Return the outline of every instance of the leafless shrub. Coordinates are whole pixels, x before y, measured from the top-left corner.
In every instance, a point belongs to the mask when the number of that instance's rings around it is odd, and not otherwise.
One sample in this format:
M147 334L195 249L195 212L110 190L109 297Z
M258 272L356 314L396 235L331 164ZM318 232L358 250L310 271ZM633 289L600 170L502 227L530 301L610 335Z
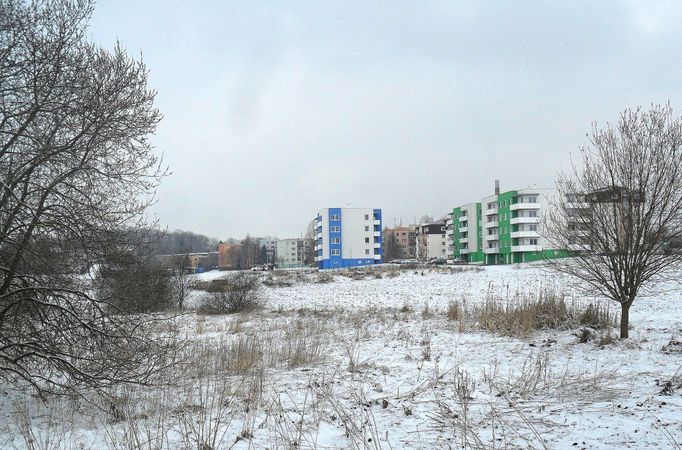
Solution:
M261 300L258 294L261 287L260 275L248 272L239 272L234 275L223 280L215 280L209 291L213 296L199 307L198 312L204 314L221 314L242 312L254 310L261 305Z
M141 394L128 391L125 396L118 396L115 404L112 408L113 415L112 420L102 420L101 427L104 432L104 438L108 448L118 450L138 449L143 450L155 450L170 447L169 434L173 425L170 414L172 399L171 390L167 387L158 391L159 397L155 391L151 399L148 391L141 400L138 396Z
M332 274L328 272L327 272L322 271L317 273L317 276L315 282L320 284L324 284L329 283L334 281L334 278Z
M189 293L192 286L192 282L191 278L187 272L181 268L175 268L171 270L170 277L170 281L175 302L178 309L183 309L185 305L185 301Z
M568 365L564 367L557 367L550 359L551 353L544 351L528 355L522 364L510 370L508 374L492 373L485 373L484 379L492 389L508 401L514 401L520 398L543 397L557 399L602 398L607 399L614 398L622 392L612 386L618 375L615 369L599 369L585 370Z
M578 339L578 343L586 343L590 341L594 338L595 334L595 330L592 329L587 327L581 327L576 334L576 336Z
M275 433L273 443L275 448L318 448L318 436L319 428L323 415L320 411L321 407L315 386L319 387L328 384L323 380L309 380L302 400L296 401L290 396L280 392L272 398L269 408L273 413L270 417Z
M235 400L234 392L230 387L233 381L223 378L216 378L209 377L198 379L183 392L182 399L184 404L177 407L175 411L179 418L179 425L180 435L184 448L194 448L200 450L213 450L223 447L228 442L227 433L230 423L235 419L235 409L232 404Z
M675 339L671 339L669 342L662 347L661 351L666 354L682 354L682 341Z
M345 435L348 440L348 447L354 449L381 449L381 434L373 414L372 403L366 396L364 390L360 387L349 385L346 390L352 406L346 405L331 387L332 383L326 383L316 390L317 396L324 401L326 405L330 406L335 416L345 431Z
M59 450L74 442L69 442L73 436L74 428L74 410L58 400L54 401L49 405L36 402L31 399L14 403L12 418L16 425L24 448L31 450ZM36 417L41 417L41 422L37 423Z
M600 335L599 340L597 344L598 347L602 347L607 346L613 344L617 340L615 336L611 334L611 330L610 328L606 328L605 332Z
M662 395L673 395L677 391L682 388L682 365L677 370L674 375L667 380L656 380L656 385L661 388L659 393Z
M102 265L98 271L96 283L99 298L105 301L112 313L124 314L156 312L170 309L178 305L172 273L160 266L142 260L132 255L119 255L116 260Z

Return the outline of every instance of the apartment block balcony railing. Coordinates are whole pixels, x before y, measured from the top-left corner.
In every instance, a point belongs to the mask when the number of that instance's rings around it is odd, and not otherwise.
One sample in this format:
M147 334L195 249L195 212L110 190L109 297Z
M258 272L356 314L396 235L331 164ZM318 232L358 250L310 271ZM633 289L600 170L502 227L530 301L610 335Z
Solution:
M516 218L511 218L510 222L512 225L517 224L538 224L539 222L539 218L537 217L514 217Z
M538 210L542 207L542 203L518 203L510 205L510 209L511 211L520 210Z
M538 238L539 236L538 232L536 231L524 230L522 231L515 231L511 232L511 237L514 238Z
M511 251L514 252L535 252L542 251L542 246L538 245L519 245L515 246L511 246Z

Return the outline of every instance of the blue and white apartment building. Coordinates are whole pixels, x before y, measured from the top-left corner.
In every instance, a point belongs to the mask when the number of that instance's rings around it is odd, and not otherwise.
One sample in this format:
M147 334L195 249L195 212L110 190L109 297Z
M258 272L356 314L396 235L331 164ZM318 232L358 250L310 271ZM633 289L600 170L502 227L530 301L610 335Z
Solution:
M315 261L320 269L330 269L362 266L382 263L382 226L381 209L365 208L325 208L318 213L315 223Z

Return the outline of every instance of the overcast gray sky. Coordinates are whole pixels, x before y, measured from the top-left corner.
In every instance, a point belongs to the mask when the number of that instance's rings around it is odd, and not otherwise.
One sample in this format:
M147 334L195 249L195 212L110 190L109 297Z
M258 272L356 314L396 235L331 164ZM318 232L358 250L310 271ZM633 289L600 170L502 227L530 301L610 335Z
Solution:
M150 70L151 86L158 90L157 105L165 115L154 141L174 174L163 182L153 211L165 226L206 233L221 238L254 235L299 236L319 208L350 205L383 208L385 223L410 222L424 214L441 215L456 206L491 194L495 177L500 179L503 190L530 186L552 187L556 175L585 140L592 121L615 121L623 108L671 101L676 113L682 115L682 2L676 1L498 1L370 2L146 1L99 0L90 28L92 40L110 49L118 39L131 54L141 53Z

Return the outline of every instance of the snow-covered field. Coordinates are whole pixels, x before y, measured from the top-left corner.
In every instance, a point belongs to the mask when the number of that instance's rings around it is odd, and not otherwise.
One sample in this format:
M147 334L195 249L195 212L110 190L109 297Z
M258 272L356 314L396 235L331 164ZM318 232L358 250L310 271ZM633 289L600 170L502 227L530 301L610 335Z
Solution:
M668 343L682 339L682 294L678 288L661 295L638 299L631 310L631 337L628 341L578 343L577 329L547 330L511 337L488 333L468 321L447 318L448 305L454 301L468 309L495 297L506 303L550 290L582 305L600 300L571 294L563 280L536 267L515 268L506 266L472 270L422 270L370 272L364 279L352 279L338 273L318 283L316 274L290 274L292 286L263 287L264 308L240 315L210 316L187 314L177 319L188 365L178 369L178 378L169 386L143 390L132 388L120 391L121 405L102 405L101 411L74 399L53 400L45 405L34 399L6 395L1 405L4 417L0 447L25 448L27 435L39 441L50 435L54 444L34 448L334 448L678 448L682 441L682 348ZM221 272L198 275L199 282L222 277ZM198 291L191 296L196 304L205 294Z

